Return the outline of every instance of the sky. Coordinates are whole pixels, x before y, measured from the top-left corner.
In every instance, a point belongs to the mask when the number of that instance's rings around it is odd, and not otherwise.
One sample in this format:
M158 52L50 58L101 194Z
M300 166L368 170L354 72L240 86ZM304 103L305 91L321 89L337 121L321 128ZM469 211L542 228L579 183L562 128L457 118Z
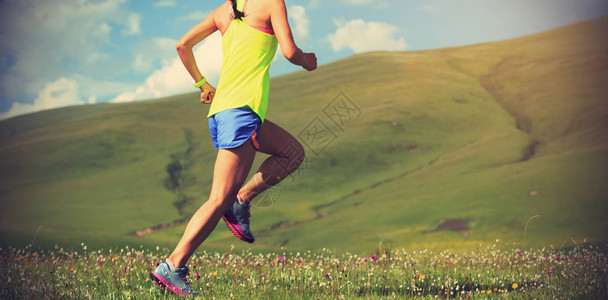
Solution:
M127 102L167 96L195 91L190 77L178 58L175 48L177 41L193 26L200 22L213 10L224 2L217 0L0 0L0 120L28 113L67 106L111 102ZM608 0L393 0L383 1L361 0L286 0L290 24L297 44L306 52L315 52L321 65L359 53L382 50L393 51L412 51L473 44L507 39L540 32L582 21L608 15ZM221 66L221 34L215 33L196 46L194 50L200 70L212 85L217 85ZM301 70L287 61L279 50L271 67L271 77Z

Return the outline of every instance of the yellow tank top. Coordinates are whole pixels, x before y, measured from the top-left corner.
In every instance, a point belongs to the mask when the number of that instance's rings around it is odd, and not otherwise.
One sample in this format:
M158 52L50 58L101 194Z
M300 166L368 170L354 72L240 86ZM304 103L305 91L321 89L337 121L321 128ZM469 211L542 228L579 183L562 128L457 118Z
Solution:
M275 35L268 34L255 29L242 20L233 19L222 39L222 45L223 61L217 89L207 117L210 117L224 110L248 106L264 121L267 107L269 86L269 68L276 52L278 43ZM244 11L240 5L244 1L239 1L239 10Z

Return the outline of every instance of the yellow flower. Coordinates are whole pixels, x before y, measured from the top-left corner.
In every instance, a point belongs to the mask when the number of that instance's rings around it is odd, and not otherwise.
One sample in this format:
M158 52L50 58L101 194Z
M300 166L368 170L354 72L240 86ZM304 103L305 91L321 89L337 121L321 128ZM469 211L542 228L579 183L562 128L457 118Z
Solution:
M215 272L212 273L213 276L217 276L218 272L217 271Z
M518 287L518 285L514 283L512 286L513 289L517 289Z
M455 259L454 262L454 264L458 263L458 259Z
M424 280L425 279L425 275L420 275L419 278L419 280Z

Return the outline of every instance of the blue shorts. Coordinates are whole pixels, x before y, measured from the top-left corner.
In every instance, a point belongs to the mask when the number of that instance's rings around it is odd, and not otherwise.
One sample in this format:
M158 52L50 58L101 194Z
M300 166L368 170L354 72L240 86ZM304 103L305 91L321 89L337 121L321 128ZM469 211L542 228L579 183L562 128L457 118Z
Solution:
M224 110L208 118L209 129L215 149L226 149L235 148L240 146L250 139L255 149L259 151L259 130L261 126L261 121L257 114L247 107Z

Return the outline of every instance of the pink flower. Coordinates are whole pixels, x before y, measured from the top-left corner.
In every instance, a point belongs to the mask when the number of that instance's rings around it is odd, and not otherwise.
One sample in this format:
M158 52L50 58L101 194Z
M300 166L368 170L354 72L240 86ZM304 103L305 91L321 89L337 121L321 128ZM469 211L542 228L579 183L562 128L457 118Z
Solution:
M552 273L551 269L548 269L547 272L548 276L550 277Z
M201 276L197 273L195 275L196 280L199 280Z
M324 277L329 277L329 275L326 271L326 273L324 273Z
M519 255L520 256L522 256L522 250L520 249L518 249L517 252Z
M285 264L285 257L283 256L279 256L277 260L278 263Z
M297 261L299 262L297 263L302 263L303 261L301 257L299 257Z
M379 259L378 258L376 255L372 254L370 257L371 259L375 261Z

